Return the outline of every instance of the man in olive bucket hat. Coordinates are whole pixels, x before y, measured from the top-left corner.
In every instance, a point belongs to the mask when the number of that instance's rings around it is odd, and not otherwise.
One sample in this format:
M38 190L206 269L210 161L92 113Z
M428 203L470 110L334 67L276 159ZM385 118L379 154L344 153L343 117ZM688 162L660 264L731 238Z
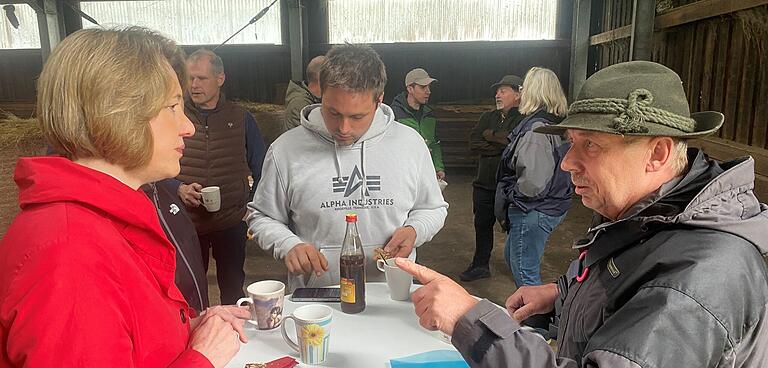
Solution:
M768 275L761 255L768 251L768 208L753 195L754 161L750 156L722 164L708 159L699 149L688 149L685 140L717 131L725 117L716 111L690 114L681 81L672 70L652 62L636 61L610 66L590 76L564 122L538 128L539 133L564 134L573 142L560 167L569 173L584 204L596 212L596 221L583 240L574 242L580 256L555 284L519 288L505 303L510 315L486 300L476 300L452 280L425 267L398 258L397 265L419 278L424 285L411 295L422 325L452 335L452 342L472 367L768 367ZM545 341L517 323L535 314L551 314L557 334L557 353Z

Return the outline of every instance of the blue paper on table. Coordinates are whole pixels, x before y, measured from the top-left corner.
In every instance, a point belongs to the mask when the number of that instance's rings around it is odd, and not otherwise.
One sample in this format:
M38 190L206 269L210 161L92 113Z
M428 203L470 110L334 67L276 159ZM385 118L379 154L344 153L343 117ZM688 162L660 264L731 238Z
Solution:
M390 359L390 368L470 368L458 351L451 350L436 350L417 354L402 358Z

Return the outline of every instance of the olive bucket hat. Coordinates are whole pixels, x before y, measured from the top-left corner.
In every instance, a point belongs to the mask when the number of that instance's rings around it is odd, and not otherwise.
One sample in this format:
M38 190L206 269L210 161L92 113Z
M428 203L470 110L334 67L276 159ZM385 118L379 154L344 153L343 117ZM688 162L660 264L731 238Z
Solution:
M567 117L560 124L543 126L535 129L536 132L550 134L563 134L566 129L586 130L621 135L646 136L663 136L685 138L693 138L708 135L720 128L724 120L724 115L719 112L708 111L691 114L681 80L675 72L661 64L645 61L632 61L612 65L597 72L586 80L576 101L570 106Z
M521 86L522 86L523 82L522 78L516 75L504 75L501 80L491 85L491 90L496 91L498 87L503 85L507 85L511 87L515 90L519 92Z

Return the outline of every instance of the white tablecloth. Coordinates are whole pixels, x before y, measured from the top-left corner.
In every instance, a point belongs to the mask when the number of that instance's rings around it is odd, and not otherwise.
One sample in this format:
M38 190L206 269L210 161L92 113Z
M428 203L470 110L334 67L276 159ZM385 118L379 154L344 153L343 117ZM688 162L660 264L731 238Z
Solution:
M439 332L428 331L420 327L411 301L392 301L385 283L366 283L366 297L367 307L363 312L351 315L341 312L340 303L321 303L329 306L334 310L330 344L330 354L323 366L340 368L349 367L387 367L389 359L402 357L433 350L454 349L452 345L442 340ZM250 342L241 346L241 350L227 366L229 368L243 368L246 363L264 363L285 356L292 356L298 361L300 357L283 340L279 328L269 331L260 331L246 322L246 332ZM286 296L284 310L284 315L288 315L296 308L310 303L294 303ZM296 339L293 321L288 321L287 330L292 338ZM298 367L313 367L301 363Z

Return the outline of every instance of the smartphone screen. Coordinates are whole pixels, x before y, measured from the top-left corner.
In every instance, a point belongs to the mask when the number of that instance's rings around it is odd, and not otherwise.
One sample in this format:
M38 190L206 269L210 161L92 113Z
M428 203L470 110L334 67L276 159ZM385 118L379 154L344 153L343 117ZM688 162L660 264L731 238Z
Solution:
M291 296L291 300L295 302L340 302L340 288L297 288Z

